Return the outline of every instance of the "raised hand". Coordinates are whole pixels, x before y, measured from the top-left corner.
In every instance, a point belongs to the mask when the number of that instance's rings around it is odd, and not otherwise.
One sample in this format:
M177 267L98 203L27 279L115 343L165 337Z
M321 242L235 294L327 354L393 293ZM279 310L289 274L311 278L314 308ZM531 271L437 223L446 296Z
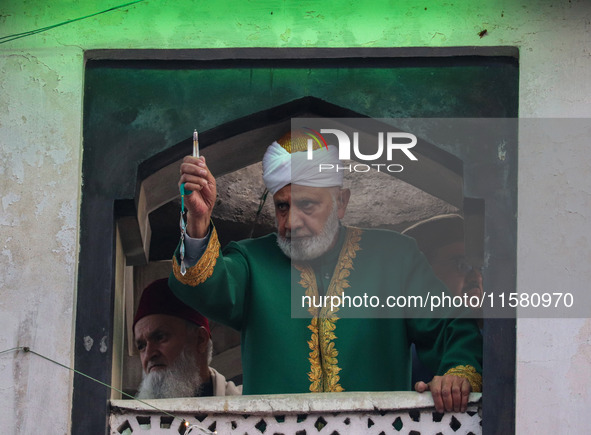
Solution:
M207 167L204 156L198 158L190 156L184 158L180 168L180 173L179 188L182 183L185 183L185 191L191 191L192 193L185 196L185 203L187 210L187 234L192 237L197 238L205 237L207 234L213 209L216 199L216 183L215 179Z

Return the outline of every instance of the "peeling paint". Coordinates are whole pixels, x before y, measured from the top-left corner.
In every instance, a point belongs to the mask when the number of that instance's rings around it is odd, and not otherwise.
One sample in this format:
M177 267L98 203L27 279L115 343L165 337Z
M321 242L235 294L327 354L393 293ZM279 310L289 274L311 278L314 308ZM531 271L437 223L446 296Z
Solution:
M86 351L90 351L93 346L94 340L89 336L85 336L83 339L83 344L86 350Z
M6 212L8 207L20 201L21 197L20 195L13 193L8 193L8 194L2 197L2 203L3 211Z
M588 401L591 397L591 376L589 376L591 361L591 319L586 319L585 322L574 337L574 341L576 346L576 351L571 360L567 376L570 386L571 395L580 399L585 397Z
M38 201L35 205L35 215L38 219L39 218L41 214L45 211L47 207L52 205L55 198L55 196L49 191L44 191L42 194L40 200L38 197Z
M288 42L290 38L291 34L291 29L287 28L285 32L280 35L280 37L284 42Z
M71 159L70 151L66 149L53 149L48 151L48 156L53 160L55 165L62 165L70 161Z
M107 337L105 336L103 336L100 343L100 347L99 349L101 353L105 353L108 349L108 347L106 343L107 339Z
M29 397L30 365L30 358L20 351L16 353L13 362L13 379L19 379L15 389L15 399L16 409L15 418L17 422L26 425L25 416L27 411L25 405L28 401ZM28 312L19 323L18 330L18 344L24 346L30 346L33 342L33 332L37 330L36 317L36 313ZM22 433L26 433L25 429Z
M8 236L3 247L2 254L3 258L1 260L0 265L2 272L0 275L0 288L2 288L9 284L14 282L16 277L19 272L14 262L13 253L9 246L9 244L13 238Z
M503 141L498 145L498 158L500 161L504 161L506 158L506 143L507 142Z
M62 203L60 207L59 217L63 220L63 224L60 230L56 233L55 238L56 242L59 244L57 248L52 249L52 252L62 255L69 272L73 273L75 265L76 247L77 238L76 233L76 217L77 219L76 209L77 205L76 200L70 200Z
M0 216L0 226L6 226L13 227L17 226L21 223L22 219L22 214L18 212L18 207L10 207L12 206L20 201L21 201L21 195L11 192L2 197L2 208L3 212Z
M7 249L3 249L2 251L2 255L7 257L8 258L8 262L11 263L13 262L12 253L11 251Z

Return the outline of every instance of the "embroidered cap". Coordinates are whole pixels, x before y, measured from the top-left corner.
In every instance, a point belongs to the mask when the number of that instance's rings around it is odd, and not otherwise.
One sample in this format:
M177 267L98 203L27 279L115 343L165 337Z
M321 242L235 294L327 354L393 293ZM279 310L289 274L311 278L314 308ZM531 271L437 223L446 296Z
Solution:
M263 179L266 187L273 195L286 185L293 184L312 187L334 187L343 185L343 171L338 171L337 167L341 164L337 147L333 145L320 146L314 142L312 147L313 161L308 159L307 147L308 140L312 140L309 135L300 131L290 131L277 141L273 142L268 148L263 158ZM319 170L320 165L324 165L322 171Z
M420 250L428 257L437 249L449 244L459 241L464 241L464 220L459 214L445 214L432 217L419 222L405 229L402 233L415 239Z

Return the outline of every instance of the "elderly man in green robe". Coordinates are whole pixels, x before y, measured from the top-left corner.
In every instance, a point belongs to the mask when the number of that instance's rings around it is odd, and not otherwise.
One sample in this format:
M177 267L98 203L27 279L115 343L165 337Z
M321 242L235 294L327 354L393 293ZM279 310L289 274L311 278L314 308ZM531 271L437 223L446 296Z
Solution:
M420 382L413 387L420 392L431 390L437 411L466 411L469 392L481 390L481 336L475 323L469 319L453 318L372 316L351 305L338 307L317 303L323 296L340 298L370 295L385 301L388 296L395 298L446 292L445 286L437 279L413 240L392 231L344 227L340 223L346 211L351 191L342 188L342 171L318 172L318 162L338 163L338 149L332 145L313 150L314 165L305 157L309 154L306 134L288 134L269 147L263 159L263 179L273 197L278 232L259 238L230 243L222 252L215 228L210 220L216 197L216 183L203 157L184 157L179 184L193 192L185 198L187 213L186 255L183 260L175 253L169 285L179 298L211 318L242 331L243 394L409 390L411 375L410 344L415 342L420 359L437 374L429 383ZM316 303L307 304L308 317L292 317L292 308L304 295ZM187 268L181 272L181 261Z

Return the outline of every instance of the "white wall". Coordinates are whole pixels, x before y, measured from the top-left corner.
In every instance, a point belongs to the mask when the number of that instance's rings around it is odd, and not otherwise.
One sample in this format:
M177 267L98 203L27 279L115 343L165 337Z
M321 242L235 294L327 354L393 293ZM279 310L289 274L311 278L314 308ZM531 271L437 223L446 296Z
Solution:
M83 64L83 50L99 48L203 48L255 46L483 46L508 45L520 47L520 117L591 117L591 5L585 1L455 1L451 4L380 1L365 2L365 6L307 1L278 3L274 1L232 2L232 8L195 2L148 0L138 4L0 45L0 351L24 345L72 367L79 221ZM589 236L591 225L590 173L591 152L586 148L574 146L559 156L545 143L522 143L519 151L518 288L585 288L591 280ZM517 433L583 433L589 429L586 412L591 406L591 320L524 320L518 320L517 409ZM20 352L0 355L0 432L24 434L43 427L42 433L69 433L72 379L69 372L38 357ZM78 2L32 0L28 2L8 0L0 6L1 35L12 34L60 22L114 6L115 2L82 0ZM488 34L481 39L476 33L486 28Z
M518 183L518 288L543 291L583 291L589 288L591 248L591 151L578 142L559 150L543 143L529 143L520 143ZM590 429L586 416L591 405L591 319L517 319L517 431L522 434L537 433L584 434ZM591 118L591 4L587 2L564 3L554 6L552 14L542 21L526 21L516 42L520 44L520 117L543 118Z
M73 363L72 344L75 303L81 151L81 111L82 53L78 50L36 50L0 54L0 189L1 199L0 222L0 350L25 346L69 366ZM38 424L55 426L55 433L68 433L72 376L70 372L33 355L20 353L0 355L0 433L28 433Z

